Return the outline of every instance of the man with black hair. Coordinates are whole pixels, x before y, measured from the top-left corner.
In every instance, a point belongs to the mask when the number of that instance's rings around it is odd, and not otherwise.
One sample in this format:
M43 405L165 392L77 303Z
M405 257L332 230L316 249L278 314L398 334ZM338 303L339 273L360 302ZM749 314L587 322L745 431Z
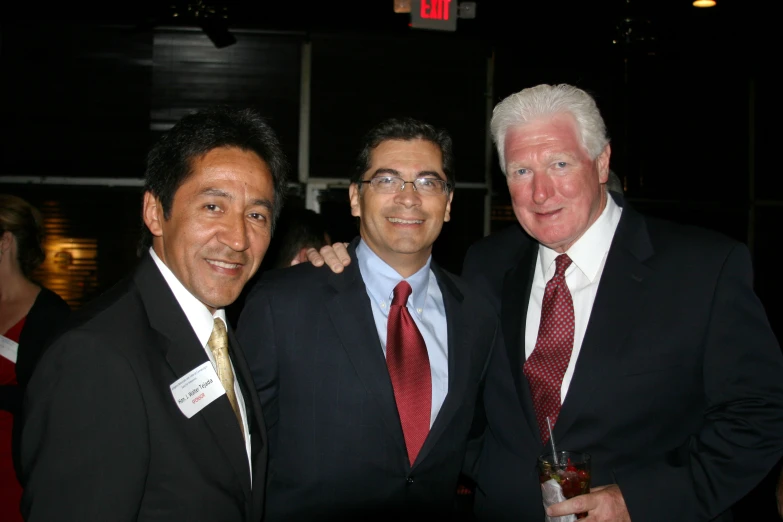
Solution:
M497 318L490 304L432 261L432 246L450 215L454 182L451 138L444 132L420 121L392 119L379 124L366 135L349 187L351 213L360 219L360 235L348 247L358 261L339 275L305 264L264 274L250 293L239 321L238 336L246 350L269 430L270 462L265 521L352 520L453 520L458 478L462 467L479 386L497 330Z
M287 163L272 129L253 111L218 107L184 117L155 145L148 157L142 215L145 226L140 263L131 275L78 313L74 324L47 350L29 384L22 444L23 514L28 521L77 520L82 522L219 520L223 522L257 522L262 517L267 455L266 433L261 410L243 352L226 323L224 307L233 302L259 265L268 246L285 191Z

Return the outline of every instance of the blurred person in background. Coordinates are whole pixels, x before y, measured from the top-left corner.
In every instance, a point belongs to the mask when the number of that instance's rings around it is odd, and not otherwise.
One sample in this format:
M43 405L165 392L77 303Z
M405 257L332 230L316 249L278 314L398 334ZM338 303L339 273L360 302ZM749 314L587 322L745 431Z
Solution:
M21 412L22 398L33 369L43 350L47 341L67 319L70 309L63 299L31 279L31 272L44 261L45 253L42 247L43 221L39 211L23 199L12 195L0 194L0 323L0 422L0 519L4 522L23 521L19 507L22 490L14 470L18 468L18 434L21 429Z
M281 214L274 238L262 265L262 269L268 268L272 269L289 267L308 260L307 251L311 248L319 249L331 242L330 238L321 215L310 209L298 207L286 207Z

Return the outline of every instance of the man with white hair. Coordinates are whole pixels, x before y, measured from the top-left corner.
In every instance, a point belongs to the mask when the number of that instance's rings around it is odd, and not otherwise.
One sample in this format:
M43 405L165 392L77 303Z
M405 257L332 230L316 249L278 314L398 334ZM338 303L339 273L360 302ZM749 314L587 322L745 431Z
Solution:
M501 315L506 350L495 351L487 376L484 399L488 426L477 473L476 514L482 520L544 520L536 459L549 449L548 419L558 449L588 452L592 457L592 492L549 507L549 516L585 513L591 521L731 520L730 507L756 485L783 454L783 356L752 285L751 260L746 246L716 233L645 217L634 211L620 195L606 190L611 150L602 118L591 95L570 85L538 85L510 96L495 107L491 128L519 224L474 244L466 256L463 275L477 286L488 289Z

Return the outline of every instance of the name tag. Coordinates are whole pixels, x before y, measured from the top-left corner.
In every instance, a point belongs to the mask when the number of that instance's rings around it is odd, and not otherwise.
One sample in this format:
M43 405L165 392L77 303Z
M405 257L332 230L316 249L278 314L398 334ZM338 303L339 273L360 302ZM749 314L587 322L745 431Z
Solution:
M185 416L190 418L221 396L226 394L211 363L207 361L173 383L170 387L175 402Z
M0 356L5 358L14 363L16 363L17 359L18 349L18 343L0 334Z

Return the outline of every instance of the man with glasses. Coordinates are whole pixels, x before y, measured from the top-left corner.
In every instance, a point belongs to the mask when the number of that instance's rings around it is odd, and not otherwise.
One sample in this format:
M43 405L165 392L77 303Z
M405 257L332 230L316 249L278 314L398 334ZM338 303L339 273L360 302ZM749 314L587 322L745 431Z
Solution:
M239 322L238 337L247 352L269 432L270 463L265 521L292 520L412 519L453 518L458 479L465 455L478 390L497 331L497 319L489 303L467 288L459 278L447 273L431 260L432 246L450 215L454 182L451 138L443 131L413 119L390 120L381 123L366 135L349 188L352 215L360 218L360 235L348 247L358 261L338 275L307 264L265 274L249 295Z

